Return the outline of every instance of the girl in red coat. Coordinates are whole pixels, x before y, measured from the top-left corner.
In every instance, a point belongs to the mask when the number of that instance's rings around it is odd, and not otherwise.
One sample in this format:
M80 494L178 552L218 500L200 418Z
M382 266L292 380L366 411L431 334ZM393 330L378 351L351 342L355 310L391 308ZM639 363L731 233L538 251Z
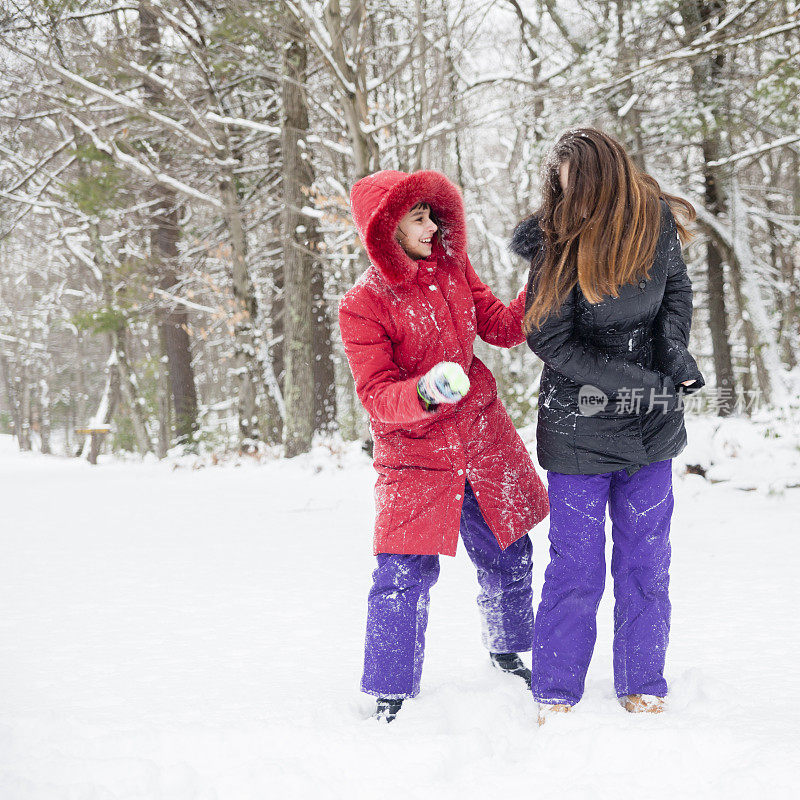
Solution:
M439 555L455 555L459 533L478 572L484 643L496 667L530 678L517 653L532 649L531 544L527 533L548 514L547 493L522 442L497 395L494 377L472 351L476 334L491 344L507 348L523 343L524 290L508 307L497 299L476 274L467 257L464 210L460 192L443 174L427 170L411 174L386 170L359 180L351 189L351 211L372 265L342 300L339 307L340 331L359 397L370 417L374 446L376 516L374 548L378 564L369 593L363 691L378 697L377 717L391 722L404 699L419 692L430 589L438 578Z

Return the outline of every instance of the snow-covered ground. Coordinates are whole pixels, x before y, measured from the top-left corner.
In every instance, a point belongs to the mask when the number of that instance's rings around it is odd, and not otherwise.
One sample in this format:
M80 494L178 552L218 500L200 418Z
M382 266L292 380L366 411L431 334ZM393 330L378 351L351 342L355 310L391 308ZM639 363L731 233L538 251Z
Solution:
M668 660L669 712L659 717L627 715L615 702L612 685L610 585L600 609L599 638L584 697L574 713L536 727L534 706L521 681L492 671L480 645L473 570L464 553L446 560L433 596L422 692L390 727L370 721L371 700L358 692L367 591L371 572L372 471L369 462L354 446L327 455L323 447L301 459L191 469L191 461L141 464L104 458L98 467L63 458L18 454L9 437L0 437L0 484L4 498L0 580L0 799L5 800L264 800L268 798L636 798L797 797L800 697L797 607L800 489L784 487L800 482L800 451L795 438L768 439L747 421L702 419L692 422L692 444L676 467L676 511L673 523L672 634ZM547 523L534 531L537 596L547 561ZM682 474L685 463L701 464L710 478Z

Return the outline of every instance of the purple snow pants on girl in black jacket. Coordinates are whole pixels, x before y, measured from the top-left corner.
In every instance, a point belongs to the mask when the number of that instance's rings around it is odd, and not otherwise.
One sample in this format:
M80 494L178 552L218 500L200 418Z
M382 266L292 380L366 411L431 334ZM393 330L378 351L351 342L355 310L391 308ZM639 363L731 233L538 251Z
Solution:
M574 704L580 700L596 637L596 614L605 584L605 521L607 504L612 524L613 549L611 566L615 598L613 656L616 696L632 694L667 695L667 686L663 673L670 626L670 604L668 595L670 551L669 533L673 504L671 460L663 460L643 467L630 476L625 469L603 474L576 475L548 472L548 491L551 503L550 532L551 560L546 570L541 602L535 620L532 677L533 696L538 702Z

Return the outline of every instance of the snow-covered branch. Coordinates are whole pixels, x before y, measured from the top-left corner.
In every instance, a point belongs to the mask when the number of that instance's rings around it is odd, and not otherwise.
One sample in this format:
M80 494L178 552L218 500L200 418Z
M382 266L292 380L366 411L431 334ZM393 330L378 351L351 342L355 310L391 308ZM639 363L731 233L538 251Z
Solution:
M793 134L759 146L752 147L725 158L709 162L707 165L712 167L721 166L739 161L743 159L754 157L770 151L788 146L795 143L800 142L800 134L795 135Z
M0 341L4 341L16 344L20 344L24 347L41 351L46 351L46 347L39 343L6 334L0 333Z
M590 96L622 85L663 65L685 60L746 44L751 44L784 33L800 28L800 17L784 24L768 28L764 30L731 39L718 41L696 47L691 45L680 48L661 57L643 60L638 68L610 81L590 87L585 91ZM792 15L798 17L800 12L796 12Z
M319 54L323 59L342 90L351 95L356 94L356 85L345 76L335 58L333 52L333 45L326 29L318 21L317 16L304 0L285 0L284 5L296 20L305 30L310 40Z
M129 167L137 173L144 176L165 187L172 189L212 207L221 210L225 207L220 200L189 185L148 164L143 163L134 157L120 150L114 142L108 143L100 139L92 129L72 114L67 114L68 118L78 127L90 137L95 147L110 156L116 161Z
M214 314L219 313L219 309L214 308L196 303L185 298L174 295L158 287L152 287L152 291L159 296L167 300L176 305L181 305L202 312Z
M207 137L213 148L218 151L222 150L222 145L216 141L212 130L208 128L203 119L197 112L193 106L174 84L173 82L166 79L134 61L130 61L127 65L130 69L138 74L169 92L180 101L183 106L198 126L203 130Z
M197 135L180 122L131 99L125 95L115 92L86 79L55 63L45 60L34 54L22 50L5 42L6 46L15 53L38 64L47 70L53 72L69 82L93 93L112 101L117 105L135 112L144 116L187 138L208 152L212 152L216 149L214 142Z
M208 120L216 123L241 127L256 131L267 133L280 136L281 130L278 126L272 126L249 119L238 117L223 116L212 112L207 112L205 116Z

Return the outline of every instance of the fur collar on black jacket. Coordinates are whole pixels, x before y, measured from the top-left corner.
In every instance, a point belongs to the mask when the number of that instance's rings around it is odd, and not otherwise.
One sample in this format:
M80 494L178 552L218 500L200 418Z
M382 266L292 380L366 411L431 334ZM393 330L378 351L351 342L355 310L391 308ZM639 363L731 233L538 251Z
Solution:
M539 220L538 216L534 215L525 219L518 223L513 232L511 240L509 244L509 249L515 254L530 262L543 245L543 234L539 224Z

